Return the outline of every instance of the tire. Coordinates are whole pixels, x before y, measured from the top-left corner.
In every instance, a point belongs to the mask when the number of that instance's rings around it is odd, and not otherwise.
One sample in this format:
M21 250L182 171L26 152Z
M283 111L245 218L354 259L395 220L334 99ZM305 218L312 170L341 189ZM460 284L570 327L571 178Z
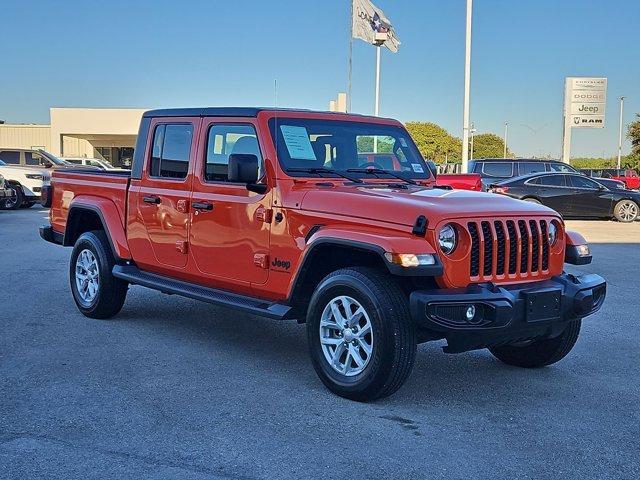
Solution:
M14 196L7 199L3 201L0 205L2 209L9 210L16 210L20 208L23 203L24 199L24 194L21 185L10 185L9 187L13 190Z
M389 396L398 390L411 373L414 364L416 348L415 328L411 320L407 298L395 281L386 274L374 269L357 267L338 270L325 277L317 287L311 299L307 316L307 335L311 358L315 371L328 389L340 396L353 400L366 402ZM358 317L356 329L339 329L331 302L337 302L339 311L342 316L346 306L338 298L347 298L352 313L358 311L358 304L365 312ZM343 357L346 367L333 367L330 358L341 346L321 344L321 336L325 337L325 342L343 342L338 364ZM363 365L358 363L353 355L356 351ZM370 334L365 334L367 322L370 327ZM365 350L365 345L371 348L369 356ZM356 333L358 338L346 343ZM324 328L320 327L324 315Z
M640 210L637 203L632 200L620 200L614 208L614 218L620 222L629 223L635 221L638 217Z
M542 204L543 203L534 198L529 197L527 198L522 199L527 202L538 204Z
M115 316L121 309L124 303L128 288L128 283L114 277L112 271L115 261L107 237L103 231L91 231L81 235L76 242L72 252L70 264L70 286L75 303L82 314L89 318L106 319ZM77 277L87 272L87 278L93 278L84 283ZM87 287L87 290L78 286L79 282ZM85 268L80 265L90 265L93 267Z
M505 346L489 348L490 352L498 359L506 364L526 368L539 368L553 364L561 360L572 350L578 339L581 326L581 319L570 321L563 333L556 337L547 339L537 340L530 344L525 346Z

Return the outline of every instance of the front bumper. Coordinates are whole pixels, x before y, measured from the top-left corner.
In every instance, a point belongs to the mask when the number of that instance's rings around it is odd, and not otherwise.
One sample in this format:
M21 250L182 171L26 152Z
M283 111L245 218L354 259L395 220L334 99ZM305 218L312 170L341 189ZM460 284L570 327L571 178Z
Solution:
M445 289L413 292L410 297L411 316L420 328L430 334L432 338L446 338L448 343L445 351L453 353L520 341L543 336L555 336L563 331L568 321L583 318L596 312L603 304L606 294L606 281L598 275L592 274L577 276L566 273L542 282L508 285L484 284L475 285L462 289Z

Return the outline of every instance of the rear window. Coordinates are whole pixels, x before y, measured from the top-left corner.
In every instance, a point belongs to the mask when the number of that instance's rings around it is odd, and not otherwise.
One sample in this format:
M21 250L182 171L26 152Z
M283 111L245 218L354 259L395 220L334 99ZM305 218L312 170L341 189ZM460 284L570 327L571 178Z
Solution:
M546 171L546 165L542 162L522 162L518 164L518 166L520 175L524 175L533 173L544 172Z
M482 172L484 175L492 177L509 178L513 176L513 163L509 162L483 162L483 168Z
M20 152L16 151L1 151L0 154L0 160L4 161L7 164L11 164L16 165L20 163Z
M150 167L150 175L154 177L159 177L177 179L183 179L187 176L193 129L191 124L165 124L157 126L154 134L152 155Z

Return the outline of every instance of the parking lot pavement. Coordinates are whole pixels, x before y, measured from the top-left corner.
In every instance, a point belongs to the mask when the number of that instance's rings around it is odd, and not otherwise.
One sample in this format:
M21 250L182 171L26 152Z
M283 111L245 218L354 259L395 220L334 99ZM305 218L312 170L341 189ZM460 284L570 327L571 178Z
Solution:
M584 221L570 220L565 222L567 229L579 232L591 243L633 243L640 244L640 221L629 223L622 223L615 221Z
M602 311L584 322L582 336L573 352L558 365L536 371L503 366L486 351L446 356L435 343L419 346L415 371L404 387L393 397L370 404L359 404L333 396L321 385L308 360L304 326L249 316L133 286L122 313L111 321L88 320L77 312L68 290L68 250L40 241L36 227L45 222L46 211L35 208L27 211L0 211L1 326L0 337L0 478L160 478L183 479L220 478L489 478L638 479L638 433L640 429L640 336L638 327L640 246L636 244L593 244L594 264L572 270L595 271L608 279L608 298ZM614 224L602 221L602 229Z

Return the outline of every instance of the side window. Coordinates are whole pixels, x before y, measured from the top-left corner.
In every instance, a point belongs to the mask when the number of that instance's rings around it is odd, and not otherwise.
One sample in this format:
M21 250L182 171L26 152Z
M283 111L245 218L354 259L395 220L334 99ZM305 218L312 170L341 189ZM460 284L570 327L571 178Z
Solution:
M188 170L190 152L193 133L193 128L191 124L163 124L157 126L153 138L153 145L150 168L150 176L163 178L182 179L186 178Z
M548 175L550 176L540 177L540 184L546 186L566 187L565 176L563 175Z
M545 172L545 164L542 162L522 162L518 164L519 170L519 174L522 175L541 172Z
M258 156L259 166L259 179L263 171L263 161L258 142L256 131L253 125L247 124L214 124L209 129L207 139L207 146L204 177L205 181L214 182L228 182L228 172L229 156L232 154L250 154Z
M0 160L4 161L7 164L14 165L18 165L20 162L20 152L18 151L0 151Z
M564 173L575 173L575 169L573 167L559 163L553 163L549 164L551 172L552 171Z
M513 162L485 162L483 165L483 174L492 177L496 177L509 178L513 176Z
M575 175L576 176L570 176L570 181L572 186L578 188L597 189L599 188L599 184L587 177L583 176L579 176Z

